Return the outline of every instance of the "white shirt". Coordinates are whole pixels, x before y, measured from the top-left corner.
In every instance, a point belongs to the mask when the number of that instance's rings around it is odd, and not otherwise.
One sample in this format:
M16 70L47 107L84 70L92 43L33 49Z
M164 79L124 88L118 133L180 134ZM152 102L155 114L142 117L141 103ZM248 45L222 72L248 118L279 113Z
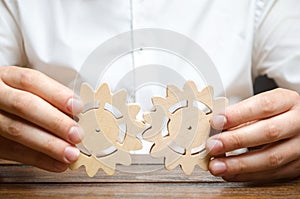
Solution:
M274 79L280 87L292 89L300 92L300 0L190 0L184 1L172 0L88 0L84 1L76 0L25 0L0 0L0 66L11 65L24 66L39 70L66 85L70 86L80 68L88 57L97 47L110 38L127 31L143 28L156 28L170 30L184 35L190 38L204 49L215 65L220 75L226 95L233 103L249 97L253 94L252 83L256 76L265 74Z

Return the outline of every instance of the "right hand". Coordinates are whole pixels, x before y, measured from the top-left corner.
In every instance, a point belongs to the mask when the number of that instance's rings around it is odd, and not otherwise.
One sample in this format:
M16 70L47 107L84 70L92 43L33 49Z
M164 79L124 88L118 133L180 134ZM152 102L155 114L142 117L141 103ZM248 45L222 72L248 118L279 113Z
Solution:
M80 142L83 136L82 131L74 120L69 115L80 113L82 107L82 103L73 93L70 89L41 73L35 70L11 66L0 67L0 159L4 159L16 161L35 166L49 171L60 172L67 170L69 164L77 160L80 152L74 145Z

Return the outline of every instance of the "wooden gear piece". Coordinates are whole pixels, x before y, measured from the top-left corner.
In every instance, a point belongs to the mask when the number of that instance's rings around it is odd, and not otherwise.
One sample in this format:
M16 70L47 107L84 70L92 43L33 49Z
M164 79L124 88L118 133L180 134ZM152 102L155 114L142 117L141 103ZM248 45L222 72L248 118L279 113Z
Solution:
M154 157L164 157L166 169L171 170L180 165L183 171L186 175L190 175L193 172L195 165L199 165L202 169L207 170L208 168L208 163L210 158L205 149L205 142L209 136L210 130L210 125L209 121L212 117L214 109L217 110L224 108L227 103L226 98L219 98L213 99L213 88L209 86L204 88L200 93L193 81L187 81L182 90L181 90L174 86L170 85L167 88L167 94L166 98L158 97L153 97L152 101L156 111L154 111L144 115L145 121L152 126L144 132L143 137L146 140L154 143L149 153Z
M100 167L109 175L114 175L116 164L131 165L131 160L130 151L138 150L142 148L142 144L137 135L144 131L146 127L146 124L136 119L136 115L140 112L140 107L135 104L126 104L127 93L124 89L112 95L108 86L106 83L102 84L94 93L93 89L86 83L83 83L80 91L80 95L85 105L84 110L78 116L78 124L84 131L85 135L81 143L77 145L81 152L79 159L69 167L72 169L76 169L83 165L85 166L87 174L91 177L95 175Z

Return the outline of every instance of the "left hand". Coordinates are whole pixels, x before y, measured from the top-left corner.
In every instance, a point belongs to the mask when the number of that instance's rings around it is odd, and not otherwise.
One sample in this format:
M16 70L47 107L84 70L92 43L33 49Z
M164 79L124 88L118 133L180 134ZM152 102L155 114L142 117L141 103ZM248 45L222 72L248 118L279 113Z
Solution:
M210 154L215 157L209 164L209 170L213 175L222 177L228 181L270 181L296 178L300 176L300 95L296 92L284 89L276 89L252 97L237 104L227 107L223 119L224 125L223 129L227 130L208 139L206 146ZM249 147L256 147L257 149L239 155L226 157L219 157L221 155L234 150ZM212 120L212 125L220 126L220 115L217 120Z

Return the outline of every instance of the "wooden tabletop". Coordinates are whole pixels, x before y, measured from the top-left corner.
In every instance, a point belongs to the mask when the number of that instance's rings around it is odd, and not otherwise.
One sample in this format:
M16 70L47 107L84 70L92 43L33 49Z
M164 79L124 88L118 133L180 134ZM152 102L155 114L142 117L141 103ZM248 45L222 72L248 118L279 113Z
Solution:
M237 183L224 182L221 178L217 178L198 168L196 168L192 175L188 176L183 175L182 171L178 168L172 171L167 171L163 169L162 165L158 164L132 165L130 169L119 167L114 176L108 176L100 170L94 178L89 178L84 171L84 168L73 171L70 170L63 173L50 173L33 167L12 162L4 161L0 161L0 198L51 198L147 198L247 198L300 198L300 179L290 182L281 182L269 184Z

